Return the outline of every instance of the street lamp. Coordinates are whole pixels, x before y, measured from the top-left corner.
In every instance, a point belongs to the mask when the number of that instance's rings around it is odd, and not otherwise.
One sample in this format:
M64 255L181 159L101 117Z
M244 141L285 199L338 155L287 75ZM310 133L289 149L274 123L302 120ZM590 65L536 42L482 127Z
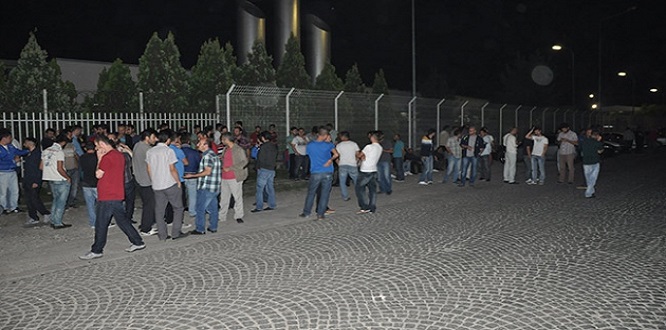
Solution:
M617 73L618 76L623 77L628 77L631 79L632 85L631 93L632 113L632 119L634 115L635 99L635 87L636 81L634 77L635 76L630 76L626 73L628 72L621 71Z
M652 93L657 93L659 90L656 88L651 88L649 91Z
M589 98L592 99L596 96L595 95L591 93L591 94L588 95Z
M570 47L566 47L567 50L571 53L571 77L572 81L571 82L572 90L571 95L572 101L571 105L575 108L575 56L573 51ZM554 44L551 48L556 51L560 51L566 48L558 44Z

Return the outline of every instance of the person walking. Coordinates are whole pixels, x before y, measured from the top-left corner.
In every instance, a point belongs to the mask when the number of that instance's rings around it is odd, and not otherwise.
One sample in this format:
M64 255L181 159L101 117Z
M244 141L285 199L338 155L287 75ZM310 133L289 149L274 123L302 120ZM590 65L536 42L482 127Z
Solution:
M392 156L394 169L396 173L395 178L395 182L404 182L405 176L404 164L405 146L399 134L395 134L393 138L394 142L393 152Z
M234 216L238 224L243 222L244 213L243 204L243 192L242 188L243 182L248 176L248 169L247 171L248 159L245 150L234 142L237 140L229 132L221 134L221 142L225 147L222 153L222 165L220 203L219 221L226 221L231 196L234 198Z
M377 173L380 193L385 193L388 195L392 195L391 165L392 156L394 148L393 144L391 139L384 136L383 132L379 131L377 133L380 138L379 142L382 147L382 151L381 155L377 164Z
M341 196L344 201L349 201L350 198L347 186L347 178L349 178L354 185L356 184L358 175L357 153L360 149L357 143L350 140L350 133L347 131L341 131L339 134L341 141L336 145L336 149L339 154L338 163L339 176Z
M460 144L460 137L461 133L460 129L455 129L452 136L449 137L447 142L445 146L447 151L447 169L443 179L442 183L447 183L449 179L454 183L458 184L460 180L460 173L462 153L462 148Z
M587 186L585 192L585 198L594 198L596 192L595 188L600 170L600 155L604 150L604 146L602 142L602 137L597 130L593 130L590 137L583 140L582 145L582 157L585 177Z
M435 130L430 128L422 138L421 143L420 157L423 164L423 170L420 176L419 185L425 185L432 184L433 166L433 161L434 145L433 138L435 134Z
M63 135L59 135L51 146L42 152L42 160L40 166L43 172L42 181L49 181L53 198L50 219L52 228L57 229L61 229L71 227L71 224L67 224L62 221L71 184L71 178L68 176L64 166L65 155L62 149L68 142L68 138Z
M505 148L505 161L503 171L503 182L511 184L519 184L515 180L516 169L517 155L517 146L516 137L518 130L515 126L503 137L503 144Z
M218 229L219 213L218 202L217 198L220 194L222 175L222 164L220 159L212 149L213 140L209 139L201 140L197 143L197 149L202 152L202 156L197 173L185 173L185 180L197 180L197 203L195 213L195 229L189 234L196 235L201 235L205 234L205 219L207 212L209 215L209 224L208 231L212 233L216 233Z
M547 137L543 136L542 133L541 128L535 127L528 132L525 138L533 141L534 145L532 151L531 159L532 163L532 181L527 184L534 185L538 184L544 186L546 177L545 170L545 160L549 142Z
M93 244L90 251L79 258L83 260L87 260L99 258L103 257L103 250L107 242L108 228L112 217L115 218L116 223L121 230L127 237L132 245L125 251L132 252L139 250L144 249L145 245L141 237L130 221L126 216L125 208L123 202L125 195L125 182L124 178L125 172L125 158L119 151L115 149L113 143L106 137L101 135L96 137L94 141L99 161L98 169L96 171L96 176L98 180L98 199L96 209L96 217L95 236Z
M43 216L42 223L49 223L50 211L47 210L40 196L40 192L42 183L42 170L40 170L41 154L41 150L37 146L37 139L29 137L24 140L23 146L28 152L24 157L24 166L23 187L28 213L28 218L25 224L27 226L32 226L40 224L38 213Z
M255 197L256 207L250 212L257 213L255 212L275 210L276 206L274 184L275 174L275 170L278 150L277 145L271 142L271 132L265 131L259 134L258 139L260 146L257 155L256 163L257 173L256 192ZM268 206L265 210L263 207L264 199L268 201Z
M470 126L468 129L468 135L462 137L460 144L463 153L462 158L461 180L459 186L461 187L465 186L465 182L467 178L467 173L471 166L469 181L469 185L473 187L476 178L479 156L486 146L482 138L477 135L476 127Z
M28 155L29 151L17 149L12 143L13 138L11 132L4 129L0 131L0 212L7 214L20 212L18 205L19 194L18 177L16 169L16 161L17 157Z
M380 158L383 152L383 148L379 142L381 132L374 131L369 134L369 138L371 143L365 146L362 151L358 152L357 157L361 162L358 178L355 187L358 204L360 208L357 214L376 213L376 204L377 188L376 188L378 164ZM366 187L368 191L366 197Z
M327 210L332 183L334 166L333 168L333 163L339 156L334 144L326 141L329 137L329 132L324 128L320 128L317 133L317 139L307 144L306 153L310 159L310 177L307 194L303 211L299 216L305 218L310 216L316 195L319 194L319 201L316 208L317 220L321 220L325 219L325 214Z
M98 196L97 187L98 180L96 176L97 166L98 161L96 152L94 142L86 142L85 149L85 153L79 158L80 167L82 170L82 178L81 183L85 202L89 219L89 224L92 229L95 229L96 219L96 205Z
M141 235L145 236L149 236L157 234L157 229L152 227L155 223L155 196L152 187L152 181L147 169L146 157L148 152L157 140L156 131L152 129L146 129L140 135L139 141L134 145L132 163L134 178L139 191L140 198L142 203L142 212L139 230Z
M576 133L570 130L570 126L566 123L560 124L560 132L557 137L557 141L559 142L559 148L558 152L559 156L559 174L558 183L563 183L566 179L569 184L574 184L574 162L576 154L576 148L578 144L578 137ZM568 169L568 180L566 175L566 173Z

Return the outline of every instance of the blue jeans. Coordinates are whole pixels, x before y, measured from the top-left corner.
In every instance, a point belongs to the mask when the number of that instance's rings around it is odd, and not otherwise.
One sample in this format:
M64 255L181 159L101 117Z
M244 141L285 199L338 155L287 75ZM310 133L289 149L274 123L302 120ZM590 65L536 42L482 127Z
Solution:
M585 193L585 197L591 197L595 192L595 187L598 177L600 169L600 163L588 165L583 165L585 178L586 178L587 187Z
M50 218L53 225L58 226L62 225L62 219L68 198L71 185L68 181L49 181L49 185L51 189L53 199Z
M332 172L328 173L311 173L308 187L308 191L303 211L304 216L310 215L313 207L315 196L319 189L320 197L319 202L317 206L316 211L318 217L324 217L328 205L330 192L331 191L333 174Z
M4 171L0 172L0 211L4 210L11 211L15 210L18 206L19 190L17 173L14 169L10 171Z
M377 172L359 172L358 179L355 188L356 193L359 207L363 210L368 210L372 212L376 212L376 190ZM368 190L367 199L365 190L367 186Z
M275 170L259 169L257 174L256 191L255 197L256 201L256 209L260 210L264 209L263 208L264 197L266 197L268 204L268 208L276 209L275 192L274 186Z
M472 186L474 184L476 177L477 170L478 164L478 157L462 157L462 164L461 175L460 179L461 185L465 185L466 178L468 169L469 169L471 165L471 172L469 182Z
M193 179L185 179L184 181L186 189L187 195L188 208L188 212L191 217L196 217L197 211L197 178Z
M89 218L89 223L90 227L95 226L96 220L96 204L98 195L96 187L82 187L83 194L85 201Z
M449 155L447 158L447 169L445 175L443 179L443 183L445 183L450 179L455 182L460 180L460 173L461 159L459 158L454 157L453 155Z
M143 241L138 232L127 217L123 201L98 201L96 207L96 215L97 223L95 227L95 238L91 250L94 253L102 253L107 241L108 227L112 217L115 218L116 223L133 245L144 245Z
M74 169L68 170L67 169L67 173L71 180L70 190L68 194L67 206L74 206L77 202L77 196L81 173L78 167Z
M348 189L346 184L347 180L347 177L349 177L354 185L356 184L358 175L358 169L356 166L346 165L340 165L338 171L339 171L339 175L340 189L343 200L350 199Z
M423 165L423 171L420 176L420 181L423 181L428 182L433 181L433 156L429 156L425 157L421 157Z
M392 186L391 173L390 169L391 165L390 161L379 161L377 164L377 169L378 169L377 173L379 184L380 191L388 194L392 194Z
M532 155L531 159L532 171L532 181L536 182L537 180L537 172L539 173L539 177L538 179L541 184L545 183L545 177L546 179L545 170L545 158L541 156Z
M212 192L208 190L197 190L197 195L196 216L195 221L196 231L203 233L205 232L205 221L206 213L209 213L209 220L210 224L209 229L215 231L217 230L219 218L219 212L218 199L219 192Z
M397 158L393 158L393 165L396 172L396 180L401 181L402 181L406 178L405 177L404 173L406 172L404 169L404 161L402 157L395 157Z

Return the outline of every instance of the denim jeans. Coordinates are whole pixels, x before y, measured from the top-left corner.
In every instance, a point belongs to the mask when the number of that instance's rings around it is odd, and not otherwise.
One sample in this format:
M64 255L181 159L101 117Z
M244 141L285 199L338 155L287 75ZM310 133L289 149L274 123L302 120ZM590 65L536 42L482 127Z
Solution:
M357 181L355 187L358 203L361 210L368 210L372 212L376 212L376 192L377 172L359 172ZM366 186L368 190L367 197L366 196Z
M196 217L197 211L197 197L198 199L197 191L198 193L197 186L197 180L199 180L195 178L193 179L185 179L184 183L186 187L187 197L188 212L191 217Z
M455 182L460 180L460 173L461 159L449 154L447 158L448 158L448 163L446 172L443 179L443 183L445 183L450 179Z
M51 189L53 199L52 203L51 214L50 218L53 225L58 226L62 225L62 219L66 205L71 185L68 181L49 181L49 185Z
M392 194L392 186L391 173L390 169L391 165L390 161L379 161L377 164L377 169L378 169L377 173L379 184L380 191L388 194Z
M275 170L259 169L257 174L256 191L255 200L256 198L256 209L261 210L263 209L264 198L266 198L268 203L268 207L275 209L276 207L274 183L275 174Z
M85 201L89 218L89 223L90 227L95 226L96 220L96 203L98 195L96 187L83 187L83 194Z
M585 197L591 197L595 192L595 187L598 177L600 169L600 163L588 165L583 165L585 178L586 179L587 187L585 193Z
M433 156L429 156L425 157L421 157L423 164L423 171L420 176L420 181L422 181L429 182L433 180Z
M315 198L315 196L319 189L320 198L316 210L317 217L324 217L328 205L330 192L331 190L333 174L331 171L326 173L312 173L309 180L308 191L303 211L303 214L307 216L311 214Z
M406 172L404 169L404 161L402 157L395 157L397 158L393 158L393 165L396 172L396 180L401 181L402 181L406 178L405 177L404 173Z
M219 218L219 213L218 198L219 192L214 192L207 190L197 190L197 199L195 225L197 231L202 233L205 232L205 222L206 213L209 213L209 220L210 224L209 229L215 231L217 230Z
M545 158L541 156L532 155L531 166L532 164L532 181L537 181L537 171L539 175L538 179L541 184L545 183L545 177L546 179L545 170Z
M116 223L133 245L144 245L143 241L136 229L132 225L130 221L126 217L123 201L98 201L96 207L96 215L95 238L91 250L94 253L102 253L107 241L108 227L112 217L115 218Z
M340 189L343 201L350 198L348 190L346 183L347 181L347 177L349 177L354 185L356 184L358 175L358 169L356 166L346 165L340 165L339 168L339 173Z
M76 169L67 170L67 174L71 179L71 183L67 201L67 207L72 206L76 204L77 200L77 196L81 173L79 169L75 168Z
M17 172L13 170L9 171L4 171L0 172L0 211L5 210L12 211L18 207L19 190Z
M479 157L464 157L462 158L461 181L460 179L461 185L465 185L467 171L471 166L471 171L469 181L470 185L474 184L476 178L478 162Z
M133 181L124 183L124 195L125 197L124 204L126 216L131 223L133 220L136 197L136 188Z

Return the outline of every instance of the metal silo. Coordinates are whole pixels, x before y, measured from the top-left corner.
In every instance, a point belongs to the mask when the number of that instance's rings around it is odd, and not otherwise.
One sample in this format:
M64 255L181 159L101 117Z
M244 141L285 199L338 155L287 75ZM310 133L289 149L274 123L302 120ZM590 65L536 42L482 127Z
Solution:
M273 55L274 57L276 66L280 64L284 55L287 41L292 34L298 39L300 40L300 0L276 0L275 40L275 50Z
M306 15L306 44L305 51L307 71L311 76L314 82L323 69L325 64L330 61L331 47L331 37L330 28L327 24L317 17L313 15Z
M248 1L240 1L238 9L238 29L237 56L239 65L244 64L247 60L247 56L251 51L253 46L256 41L260 41L265 44L265 39L266 21L264 13L256 6Z

